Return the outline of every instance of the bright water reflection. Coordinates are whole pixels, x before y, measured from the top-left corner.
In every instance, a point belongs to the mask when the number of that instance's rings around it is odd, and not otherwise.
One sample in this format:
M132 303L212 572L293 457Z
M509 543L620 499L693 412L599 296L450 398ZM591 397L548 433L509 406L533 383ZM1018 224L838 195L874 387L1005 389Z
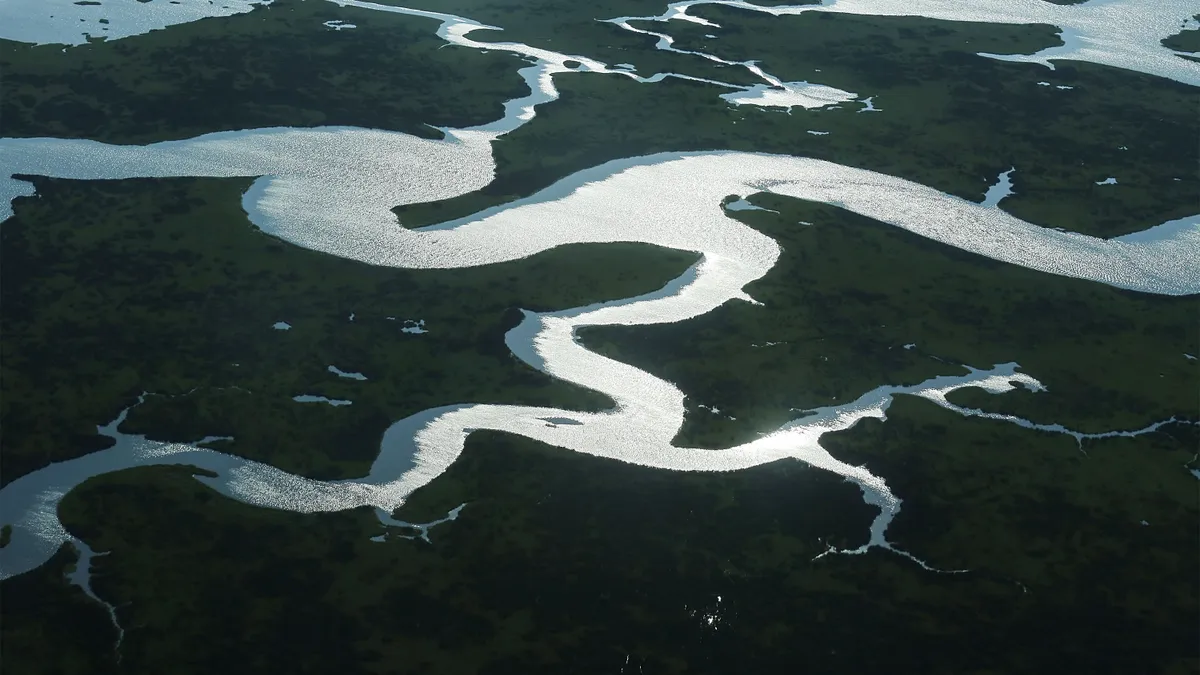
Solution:
M372 506L388 513L456 460L471 429L504 430L575 451L663 469L726 471L793 457L859 484L867 501L880 508L868 545L888 546L884 530L901 505L880 477L831 457L818 442L823 433L845 429L864 417L881 417L895 393L916 394L964 414L979 414L949 405L943 394L968 385L1003 392L1015 383L1037 390L1041 385L1011 364L907 387L880 387L850 404L822 409L752 443L720 451L674 447L672 441L684 421L684 394L673 385L636 368L590 352L574 339L577 328L590 325L636 325L682 321L734 300L751 300L741 289L770 270L780 253L775 241L729 217L719 204L725 195L765 191L833 204L975 253L1035 269L1156 293L1178 294L1200 292L1200 228L1194 219L1111 241L1026 224L993 206L972 203L902 179L812 159L726 152L664 155L613 162L568 178L534 196L457 221L414 231L398 226L391 205L446 198L483 186L491 177L490 132L464 131L438 142L401 134L353 129L317 129L213 134L192 140L135 147L56 139L0 139L2 172L94 179L137 176L264 175L244 197L247 214L262 229L299 245L372 264L402 267L466 267L516 259L566 243L629 241L700 252L703 260L658 292L626 300L543 314L531 313L505 337L515 355L552 376L604 393L616 404L606 414L504 405L466 405L428 411L398 422L386 433L378 459L364 480L340 482L315 481L204 448L155 442L117 432L120 418L101 431L117 439L116 447L30 473L0 490L0 510L14 527L12 543L0 551L0 575L9 576L41 565L69 536L58 522L55 507L64 494L89 476L144 464L191 464L219 474L202 481L245 503L304 512ZM28 192L23 182L10 181L10 195ZM573 424L547 424L546 419L573 419Z
M775 241L727 216L721 198L764 191L831 204L970 252L1029 268L1151 293L1200 293L1200 217L1185 218L1111 241L1040 227L1015 218L996 207L1000 191L979 205L897 177L812 159L729 152L667 154L620 160L573 175L531 197L460 220L414 231L401 227L391 210L393 206L446 199L480 189L494 177L490 141L531 119L537 105L557 97L551 75L568 70L565 60L579 60L578 71L611 72L605 64L516 44L474 42L466 34L487 28L469 19L350 0L338 4L424 16L442 21L438 34L455 45L514 51L537 61L522 71L532 93L506 104L504 119L475 129L447 130L446 140L434 141L392 132L349 128L269 129L222 133L146 146L115 146L81 140L0 138L0 221L11 216L10 200L33 194L32 184L12 178L13 173L84 179L188 176L259 177L242 201L252 223L297 245L376 265L412 268L468 267L512 260L568 243L627 241L700 252L703 260L655 294L527 317L505 337L511 351L534 368L610 396L616 407L604 413L499 405L461 405L423 411L389 427L369 475L356 481L316 481L196 445L155 442L117 430L127 411L99 431L117 441L115 447L26 474L0 490L0 517L13 527L11 543L0 550L0 579L34 569L72 538L56 518L60 498L88 477L140 465L194 465L217 475L198 478L221 493L250 504L306 513L375 506L383 522L416 489L437 477L457 458L471 429L508 431L566 449L662 469L728 471L792 457L852 480L879 511L866 546L888 547L885 530L901 505L881 478L831 457L818 442L823 434L848 428L864 417L882 418L894 394L917 395L966 416L986 414L949 404L946 392L971 386L997 393L1019 386L1040 390L1038 382L1007 364L909 386L881 386L849 404L821 409L753 442L721 451L673 447L684 417L684 392L648 373L590 352L574 340L577 328L592 325L639 325L686 320L733 300L753 301L741 289L770 271L780 253ZM1196 68L1163 62L1157 37L1186 5L1174 0L1145 0L1136 17L1125 0L1059 7L1035 0L993 0L965 3L931 0L833 0L822 6L763 9L770 12L837 11L1024 23L1046 20L1091 37L1071 42L1055 54L1138 69L1195 84ZM1056 425L1037 425L1009 416L987 416L1045 431L1087 437ZM662 20L689 20L686 2L672 5ZM21 34L23 24L0 23L0 35Z
M1048 24L1058 27L1064 44L1029 55L981 55L1008 61L1041 63L1053 69L1053 60L1083 61L1122 68L1167 78L1191 85L1200 85L1200 64L1161 44L1161 40L1180 32L1182 28L1195 29L1197 24L1191 20L1200 10L1192 0L1092 0L1078 4L1062 4L1041 0L825 0L816 5L764 7L737 0L685 0L671 4L662 18L676 20L685 18L690 7L707 4L718 4L777 15L791 15L814 11L879 16L911 16L942 20L1004 24Z

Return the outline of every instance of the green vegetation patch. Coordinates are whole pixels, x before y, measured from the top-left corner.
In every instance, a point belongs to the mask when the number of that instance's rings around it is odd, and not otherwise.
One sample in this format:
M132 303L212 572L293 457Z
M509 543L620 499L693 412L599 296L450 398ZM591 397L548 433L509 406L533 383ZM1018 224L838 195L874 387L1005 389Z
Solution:
M657 289L695 262L695 255L634 244L567 246L520 261L459 270L400 270L373 267L292 246L257 231L238 206L249 180L185 179L80 182L34 178L40 197L16 200L16 216L1 227L0 327L3 331L3 481L9 481L50 462L85 454L107 445L95 432L144 391L158 393L132 412L122 430L164 440L195 441L212 434L236 437L221 449L312 477L339 478L363 476L376 455L381 434L391 423L431 407L477 402L547 405L596 410L612 405L605 397L556 381L516 360L504 344L504 333L521 319L519 308L541 311L633 296ZM353 401L347 406L293 402L292 397L306 394ZM329 365L368 377L365 381L342 378L328 370ZM427 333L403 332L419 320Z
M736 473L675 474L589 457L494 433L473 434L461 459L399 511L409 521L435 517L466 501L458 520L433 528L430 543L393 536L382 543L368 540L385 532L369 511L304 515L251 507L223 498L175 468L138 469L93 479L66 497L61 510L67 528L109 555L94 559L94 586L127 629L120 661L125 671L232 672L295 671L365 673L619 672L626 660L648 672L774 672L798 666L818 672L893 668L932 673L1060 671L1124 674L1132 662L1148 672L1184 672L1195 656L1190 635L1195 622L1197 542L1194 480L1181 466L1197 439L1174 433L1095 444L1085 457L1070 440L940 411L928 402L900 399L884 424L872 421L826 439L836 455L881 473L905 501L893 528L898 544L940 568L970 568L960 575L931 572L892 552L815 558L829 547L861 544L874 510L864 507L856 487L790 460ZM86 645L74 621L55 620L46 604L8 604L5 627L38 625L47 641L82 650ZM3 583L27 594L62 583L41 571ZM38 672L85 672L58 655L36 663ZM5 667L20 671L30 651L11 650ZM90 620L96 634L116 634L100 611ZM91 642L97 670L111 650Z
M1138 428L1169 417L1196 419L1198 362L1186 357L1200 341L1198 297L1163 297L1115 289L1101 284L1046 274L987 259L832 207L760 193L751 201L779 213L740 211L735 216L777 240L784 251L775 268L745 290L762 305L734 301L690 321L654 326L584 328L580 334L589 347L673 382L688 395L688 413L678 444L723 447L750 440L800 415L799 410L845 403L880 385L915 384L929 377L964 373L960 363L979 368L1014 361L1049 388L1045 393L1012 392L993 396L969 390L958 394L987 409L1013 412L1042 423L1060 423L1085 433ZM718 415L698 406L717 406Z
M711 654L710 639L725 653L743 633L721 638L703 618L715 608L730 622L741 612L754 612L766 578L812 569L826 579L840 566L810 563L827 542L841 546L861 544L872 516L854 487L835 477L791 462L733 474L676 474L578 455L505 435L473 434L461 459L398 514L409 520L437 517L466 500L460 519L431 529L432 544L393 537L382 543L369 540L385 532L369 510L308 516L246 506L217 495L178 469L136 469L91 480L68 497L60 509L67 527L109 554L94 560L96 592L118 605L120 622L130 628L122 648L122 667L137 671L173 664L175 673L278 670L357 673L555 671L569 666L602 673L631 654L662 671L679 672L691 649ZM793 621L780 614L766 623L782 645ZM854 591L851 577L832 583L832 595ZM739 587L753 594L734 598Z
M912 397L902 397L888 410L888 421L866 420L852 431L831 435L825 444L835 456L880 474L905 502L890 531L897 546L918 552L943 567L971 570L964 577L1017 585L1021 595L982 611L989 621L1005 621L1030 607L1038 607L1035 623L1055 632L1053 653L1021 658L1026 665L1002 670L1034 672L1056 662L1086 671L1117 672L1134 663L1147 672L1188 673L1198 656L1189 632L1200 618L1196 599L1200 593L1200 538L1196 478L1186 470L1200 441L1200 427L1173 424L1161 432L1135 438L1115 438L1086 442L1082 451L1070 437L1029 431L1001 421L963 418ZM943 612L954 616L958 600L948 594Z
M726 66L698 58L655 49L658 38L628 31L604 20L626 16L657 16L667 8L665 0L600 0L596 2L564 2L560 0L494 0L486 3L475 0L434 0L390 1L384 3L454 14L500 28L502 32L475 32L470 38L483 42L517 42L566 54L593 58L612 66L623 63L631 64L640 75L648 76L662 72L671 72L736 84L756 84L759 78L741 68ZM648 30L664 33L668 24L652 23ZM804 0L786 4L806 4Z
M4 670L13 675L106 675L119 672L115 649L117 634L105 607L90 598L78 587L71 584L67 576L73 569L77 555L71 546L64 546L45 564L20 576L0 581L0 591L3 595L3 620L0 624L0 641L4 646Z
M707 50L729 59L761 59L764 68L785 80L808 80L871 97L879 112L864 112L861 101L818 110L739 107L718 98L727 88L674 80L644 86L621 76L563 75L556 78L562 100L539 109L537 119L496 142L497 180L486 188L453 200L397 209L410 227L454 218L531 193L571 173L613 159L659 152L724 149L808 156L900 176L967 199L980 200L998 174L1012 167L1015 195L1002 202L1003 209L1032 222L1102 236L1116 236L1194 213L1200 186L1200 126L1196 125L1194 92L1189 86L1124 70L1075 62L1059 62L1056 69L984 58L975 52L1027 52L1061 43L1053 26L986 25L899 17L872 17L819 13L777 18L725 7L703 6L693 11L721 23L721 30L678 22L666 24L682 48ZM703 40L700 31L718 33L719 40ZM1096 185L1113 176L1118 185Z
M516 71L524 62L511 54L450 47L433 33L439 24L434 20L334 5L325 1L278 0L248 13L192 22L128 39L67 48L0 41L0 72L4 72L0 100L0 136L80 137L114 143L139 143L186 138L209 132L276 126L345 125L399 130L427 137L441 137L430 125L462 127L486 123L502 116L502 103L529 91ZM340 19L357 25L353 30L332 30L322 23Z

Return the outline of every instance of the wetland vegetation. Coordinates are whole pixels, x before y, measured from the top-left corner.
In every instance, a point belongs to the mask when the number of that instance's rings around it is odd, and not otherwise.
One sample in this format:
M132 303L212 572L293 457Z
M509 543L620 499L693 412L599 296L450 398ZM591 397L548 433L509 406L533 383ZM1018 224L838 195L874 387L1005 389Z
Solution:
M656 673L782 672L799 666L821 672L886 668L945 674L996 672L1188 673L1198 558L1194 478L1182 471L1198 439L1183 426L1163 435L1098 442L1084 456L1070 438L1040 434L1002 423L962 418L923 401L900 398L884 423L872 421L827 439L835 453L879 471L906 499L893 528L898 544L959 575L930 572L891 552L816 557L828 547L861 545L873 514L850 483L798 463L781 462L737 473L678 474L592 458L497 434L473 434L461 459L399 512L418 521L468 501L458 520L431 530L431 543L400 538L371 542L383 530L368 510L305 516L250 507L216 495L177 468L137 469L94 479L69 495L61 508L66 526L108 554L93 560L97 593L113 602L126 633L119 667L110 652L115 633L99 605L86 606L61 577L67 554L36 573L5 582L7 604L22 620L4 624L8 664L32 663L46 641L69 645L49 672L80 672L66 657L91 644L92 672L138 672L171 662L176 673L289 671L366 673L619 672L625 661ZM79 609L74 623L55 613L65 606ZM63 598L60 605L28 602L30 596Z
M761 193L750 200L764 209L730 214L777 240L784 252L773 270L745 290L763 306L736 301L688 321L653 326L584 328L580 333L588 347L676 383L689 397L689 414L677 443L729 448L801 415L803 410L847 402L881 384L916 384L930 377L962 373L961 364L978 368L1014 361L1049 388L1045 393L1015 392L992 396L972 388L951 393L951 400L1086 432L1138 429L1170 417L1195 420L1200 362L1186 357L1200 342L1199 303L1195 297L1162 297L1122 290L1086 281L1063 278L985 259L833 207ZM719 415L700 408L717 406Z
M210 435L236 437L221 449L314 478L348 478L364 475L377 454L381 435L390 423L431 407L468 402L517 403L600 410L612 404L606 398L535 372L510 355L502 335L520 320L520 308L543 312L654 291L695 262L694 254L624 244L567 246L519 261L464 270L403 270L376 268L287 245L254 229L241 210L239 198L250 180L186 179L88 182L34 178L40 197L17 200L15 217L0 227L4 259L0 288L4 342L0 370L8 393L0 403L4 422L3 482L8 482L47 463L84 454L108 445L95 431L145 391L159 394L134 410L122 429L164 440L193 442ZM352 401L350 406L299 405L291 399L305 393ZM327 370L330 365L367 376L365 382L339 377ZM423 321L426 333L405 332L406 321Z
M448 47L434 34L438 21L302 0L278 0L248 13L191 22L131 39L90 43L67 49L57 45L36 46L0 41L0 70L4 77L4 96L0 97L0 133L9 137L32 136L76 137L126 144L182 139L210 132L264 127L338 125L391 129L428 137L441 137L435 126L468 126L486 123L502 116L502 103L527 89L516 70L523 64L511 54ZM351 30L333 30L322 23L346 19L357 26Z
M1200 186L1195 149L1200 142L1192 88L1159 78L1086 63L1060 63L1053 72L1040 65L1005 62L977 56L975 52L1020 53L1060 44L1051 26L1004 26L819 13L769 18L729 8L701 6L692 13L719 21L721 29L671 22L660 29L681 34L677 47L712 51L727 59L762 58L764 69L785 80L810 80L870 97L882 113L863 113L862 103L845 103L831 109L793 110L735 106L718 97L728 89L702 83L671 80L645 86L618 75L561 75L554 78L563 98L539 112L538 119L495 142L498 179L484 189L456 199L396 209L405 225L413 227L459 217L543 188L563 176L616 158L660 152L723 149L809 156L904 177L967 199L980 200L999 173L1013 167L1014 195L1002 203L1005 210L1031 222L1102 236L1125 234L1192 213ZM718 40L687 40L701 30L720 34ZM1095 185L1112 175L1119 185Z
M886 416L822 439L834 456L877 473L904 502L889 539L948 575L888 551L818 556L865 543L874 513L850 482L791 461L734 473L680 474L621 464L487 431L470 435L464 455L395 514L425 523L466 502L458 520L432 528L429 543L388 534L370 509L312 516L251 507L215 494L179 467L142 468L96 477L67 495L59 511L65 527L94 548L92 584L125 632L120 641L106 609L65 578L79 556L68 546L37 570L2 582L5 673L664 673L889 671L955 675L986 672L1195 673L1200 556L1196 478L1198 349L1198 298L1153 297L995 263L834 208L761 193L748 198L766 210L733 214L782 244L780 263L746 291L763 305L735 302L681 324L586 329L584 345L674 382L690 397L679 443L722 448L775 428L807 408L847 401L873 388L1014 360L1048 392L953 392L953 402L1092 432L1136 428L1174 415L1183 421L1139 437L1083 441L950 412L901 395ZM48 464L105 447L95 428L151 390L121 429L168 441L232 435L219 449L318 479L363 475L388 424L426 408L467 401L597 409L610 401L532 370L511 356L502 338L526 310L558 309L655 290L694 262L695 255L627 244L566 246L524 260L465 270L396 270L370 267L293 247L254 230L239 205L250 179L76 181L33 178L39 196L16 200L14 218L0 225L1 485ZM396 209L408 227L455 218L536 191L565 175L616 158L666 151L727 149L811 156L893 174L975 201L1010 166L1016 192L1001 207L1027 221L1110 237L1194 212L1200 181L1194 89L1150 76L1072 61L1053 70L976 56L975 52L1025 53L1059 43L1054 28L824 14L772 18L722 6L691 10L721 25L637 24L673 35L679 48L754 60L783 80L810 80L872 97L879 113L863 113L862 101L806 112L730 105L721 86L675 80L643 85L621 75L558 74L562 99L539 108L536 119L496 142L497 181L459 199ZM358 125L436 136L432 127L488 123L524 88L514 55L441 46L435 21L298 0L279 0L246 14L185 24L136 38L65 49L0 43L0 135L82 137L136 144L251 126ZM751 84L747 71L653 48L655 40L594 19L661 13L662 2L617 0L589 3L419 0L413 4L505 27L473 39L520 42L638 68ZM301 393L353 401L348 407L294 402ZM328 19L354 22L354 30L325 29ZM1168 44L1186 50L1189 30ZM338 378L329 365L367 378Z

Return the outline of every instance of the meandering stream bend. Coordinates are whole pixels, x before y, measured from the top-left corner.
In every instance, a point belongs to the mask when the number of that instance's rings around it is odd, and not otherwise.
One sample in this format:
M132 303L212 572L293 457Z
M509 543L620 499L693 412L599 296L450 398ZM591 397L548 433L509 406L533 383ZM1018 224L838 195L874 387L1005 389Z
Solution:
M529 198L455 221L417 230L404 229L390 210L397 205L448 199L486 186L494 176L491 141L532 118L536 106L557 97L550 74L564 71L567 56L519 45L506 46L538 61L522 71L532 93L507 105L504 119L479 128L447 131L447 139L435 141L392 132L349 128L267 129L221 133L145 146L118 146L64 139L0 139L0 221L11 215L10 200L32 193L32 186L11 176L25 174L84 179L186 176L259 177L242 201L250 220L263 230L294 244L375 265L411 268L467 267L511 260L569 243L627 241L698 252L702 260L660 291L636 298L549 313L530 313L505 338L514 355L551 376L607 394L616 404L609 412L593 413L534 407L465 404L426 411L397 422L383 435L380 454L366 477L349 481L316 481L200 446L157 442L118 431L127 410L99 431L117 441L115 447L29 473L0 490L0 514L13 528L10 544L0 550L0 579L41 566L70 537L55 514L61 497L88 477L139 465L174 464L197 466L218 476L198 478L222 493L250 504L305 513L374 506L384 521L413 491L437 477L459 456L470 430L491 429L515 433L570 450L668 470L731 471L791 457L843 476L859 485L867 502L881 509L865 546L889 547L885 530L901 505L881 478L833 458L818 442L823 434L848 428L863 417L882 417L894 394L918 395L963 415L985 415L947 403L945 393L973 385L998 394L1017 385L1039 391L1040 383L1011 364L938 378L913 386L881 386L849 404L821 409L751 443L724 450L678 448L671 443L684 421L684 393L658 377L588 351L574 339L578 327L594 325L639 325L687 320L730 301L753 301L742 289L768 272L780 255L776 242L730 217L720 205L722 197L765 191L831 204L964 250L1033 269L1151 293L1179 295L1200 292L1200 217L1187 218L1109 241L1025 223L989 203L972 203L904 179L814 159L730 152L666 154L615 161L568 177ZM470 42L465 36L480 25L455 16L426 14L443 21L439 34L455 44L496 49L496 44ZM1004 416L992 417L1081 438L1087 435ZM871 3L838 2L824 9L864 7ZM608 66L571 57L595 72ZM1152 426L1108 435L1148 433ZM686 15L686 2L672 10Z

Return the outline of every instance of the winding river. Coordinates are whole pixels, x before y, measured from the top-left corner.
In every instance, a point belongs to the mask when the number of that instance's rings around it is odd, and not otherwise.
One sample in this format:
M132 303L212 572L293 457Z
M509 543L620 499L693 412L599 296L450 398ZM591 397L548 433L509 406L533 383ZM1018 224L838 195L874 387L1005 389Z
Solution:
M1142 429L1092 435L953 405L945 394L969 386L1000 394L1017 386L1039 392L1041 384L1012 363L938 377L913 386L880 386L848 404L818 409L750 443L723 450L680 448L671 443L685 420L684 393L667 381L585 349L574 337L581 326L654 324L687 320L729 302L755 302L742 288L770 271L781 253L775 241L726 215L721 198L764 191L831 204L969 252L1032 269L1155 294L1200 293L1200 215L1108 240L1029 224L1000 210L992 200L976 204L904 179L808 158L729 152L672 153L618 160L575 174L528 198L447 223L414 230L404 228L390 209L398 205L445 199L481 189L494 177L491 141L533 118L536 106L557 97L551 75L567 71L621 72L602 63L512 43L474 43L467 34L484 26L464 18L348 0L338 4L427 16L440 20L439 36L456 45L520 52L534 62L522 71L532 93L507 105L502 120L473 129L446 129L443 141L358 128L268 129L227 132L144 146L115 146L79 139L0 139L0 221L12 216L10 201L34 190L14 173L81 179L188 176L257 177L242 202L253 224L289 243L374 265L409 268L459 268L519 259L566 243L635 242L701 253L700 261L654 294L548 313L531 313L504 338L511 351L534 369L610 396L615 406L602 414L524 406L464 404L425 411L395 423L384 435L378 457L366 477L344 481L317 481L204 447L212 438L193 444L164 443L119 431L128 409L98 430L115 441L114 447L28 473L0 490L0 519L12 528L11 542L0 550L0 579L35 569L68 541L90 554L58 521L57 505L65 494L91 476L143 465L189 465L216 474L196 477L218 492L249 504L304 513L374 506L385 525L399 524L389 516L412 492L436 478L457 459L471 430L488 429L513 433L577 452L676 471L733 471L791 457L842 476L860 486L866 502L880 508L866 544L852 552L891 547L885 531L902 504L878 475L835 459L819 443L824 434L849 428L863 418L883 418L895 394L914 395L966 416L983 416L1077 438L1149 433L1168 421L1157 421ZM1100 0L1073 8L1014 0L953 4L929 0L903 3L904 13L953 14L955 19L1029 22L1051 16L1075 17L1074 30L1094 37L1066 44L1051 58L1074 58L1130 67L1197 85L1194 66L1167 67L1158 57L1165 49L1154 39L1185 5L1161 0L1133 33L1104 33L1133 3ZM841 11L900 14L899 1L838 0L819 7L759 8L774 13ZM687 2L672 5L659 20L687 20ZM1089 23L1089 13L1110 12L1108 23Z

